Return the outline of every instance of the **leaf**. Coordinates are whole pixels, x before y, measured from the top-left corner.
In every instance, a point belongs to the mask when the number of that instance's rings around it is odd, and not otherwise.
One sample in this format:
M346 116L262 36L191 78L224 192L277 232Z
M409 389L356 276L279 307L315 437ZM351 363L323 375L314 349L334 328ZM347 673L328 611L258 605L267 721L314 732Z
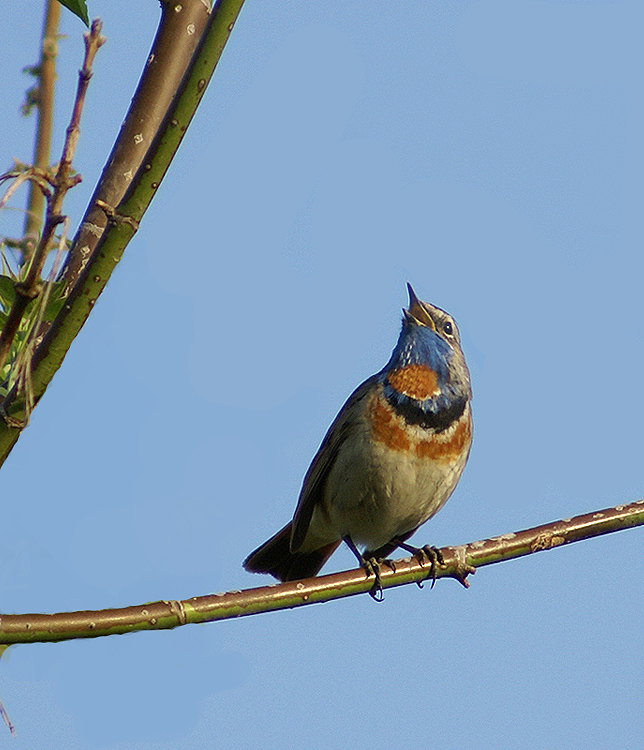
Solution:
M67 8L81 19L89 29L89 17L87 7L85 0L59 0L60 4Z
M15 296L14 279L9 276L4 275L0 275L0 305L6 312L11 306Z
M64 282L53 282L51 293L44 315L44 319L49 322L52 322L63 306L66 300L60 296L65 286Z

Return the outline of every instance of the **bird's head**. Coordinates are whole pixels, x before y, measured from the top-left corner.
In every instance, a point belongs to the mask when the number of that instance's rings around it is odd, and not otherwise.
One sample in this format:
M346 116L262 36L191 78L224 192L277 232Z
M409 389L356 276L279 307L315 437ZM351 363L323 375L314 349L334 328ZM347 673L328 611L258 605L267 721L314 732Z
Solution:
M412 287L408 283L409 305L403 312L402 330L391 357L381 374L387 391L391 397L401 401L414 402L425 411L441 410L454 401L464 402L471 398L471 389L469 373L461 347L459 332L455 321L447 312L418 298Z

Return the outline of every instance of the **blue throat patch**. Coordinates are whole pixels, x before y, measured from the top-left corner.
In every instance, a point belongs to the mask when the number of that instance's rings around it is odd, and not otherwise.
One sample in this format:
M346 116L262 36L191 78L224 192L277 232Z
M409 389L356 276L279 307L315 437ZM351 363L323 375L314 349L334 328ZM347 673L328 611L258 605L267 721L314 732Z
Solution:
M378 375L378 379L383 385L384 394L388 402L408 423L434 429L439 432L445 430L464 413L468 400L461 390L448 382L449 370L449 361L452 355L452 351L449 345L439 334L427 327L404 321L402 331L388 363ZM396 390L388 381L387 373L414 364L430 367L436 374L440 391L436 396L423 400L414 399Z

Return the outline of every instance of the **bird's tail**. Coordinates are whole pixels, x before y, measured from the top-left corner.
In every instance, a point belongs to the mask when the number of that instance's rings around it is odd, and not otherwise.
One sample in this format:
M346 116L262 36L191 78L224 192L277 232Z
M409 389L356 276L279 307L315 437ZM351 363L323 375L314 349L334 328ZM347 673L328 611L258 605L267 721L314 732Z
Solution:
M341 539L311 552L292 552L290 547L292 523L289 523L275 535L248 556L242 566L249 572L270 574L281 581L297 580L314 576L318 573L325 563L341 542Z

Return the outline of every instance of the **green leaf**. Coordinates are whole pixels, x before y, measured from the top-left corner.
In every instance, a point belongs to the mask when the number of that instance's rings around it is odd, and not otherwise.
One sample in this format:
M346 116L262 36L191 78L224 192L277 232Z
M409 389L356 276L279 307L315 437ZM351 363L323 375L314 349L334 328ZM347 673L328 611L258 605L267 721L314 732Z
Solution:
M67 8L81 19L89 29L89 19L87 7L85 0L59 0L60 4Z
M44 315L44 319L49 322L52 322L63 306L66 300L60 296L65 286L64 282L53 282L51 293Z
M11 306L15 296L14 279L9 276L4 275L0 275L0 305L6 312Z

